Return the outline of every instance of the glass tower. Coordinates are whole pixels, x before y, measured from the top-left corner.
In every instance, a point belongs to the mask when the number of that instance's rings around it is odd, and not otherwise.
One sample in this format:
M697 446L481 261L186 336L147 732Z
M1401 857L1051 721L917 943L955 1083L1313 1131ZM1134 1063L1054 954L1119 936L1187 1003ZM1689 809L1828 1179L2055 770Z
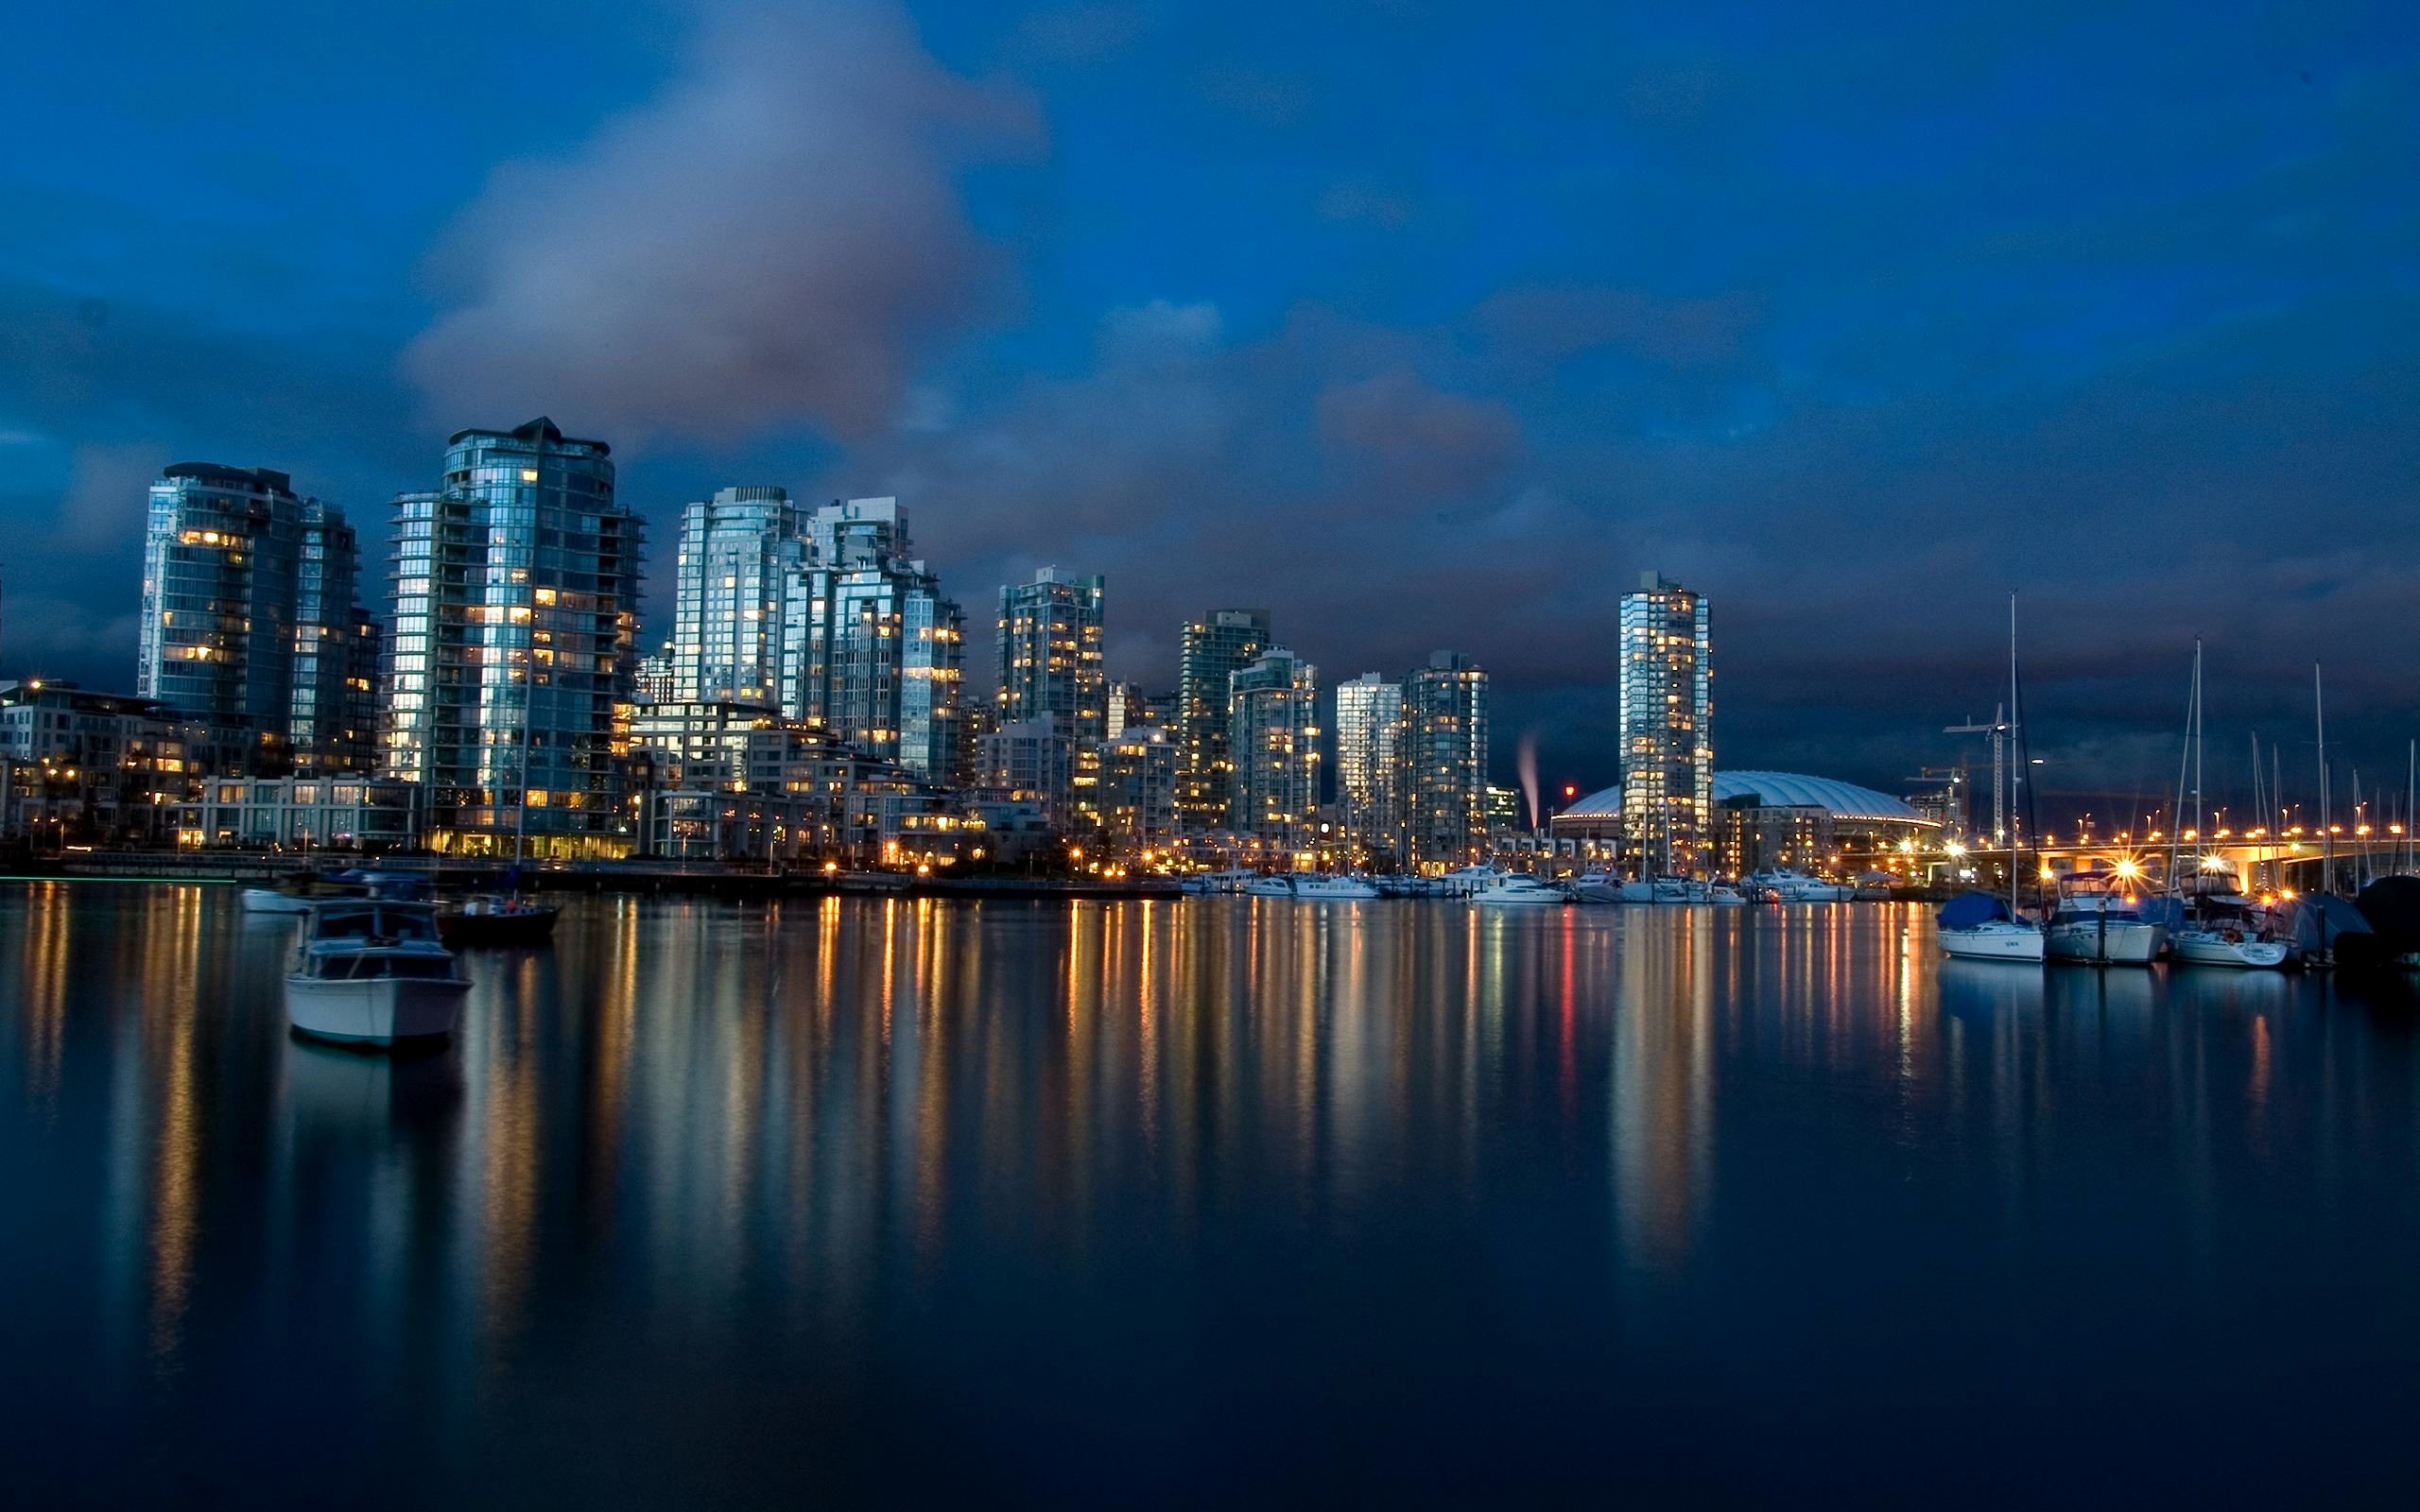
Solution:
M566 437L544 417L509 431L468 429L450 438L441 490L397 496L393 551L395 629L388 658L391 705L387 769L425 784L434 847L470 854L622 855L631 848L631 822L623 811L616 709L633 698L643 523L617 502L608 445Z
M965 741L961 724L963 615L959 604L942 596L936 575L911 555L907 516L894 497L835 502L807 516L804 564L794 571L785 612L780 681L785 714L821 726L871 754L895 761L928 781L956 786L965 779Z
M372 668L360 661L365 632L374 659L375 631L357 605L358 550L340 509L294 494L285 472L190 462L169 466L149 489L137 692L189 715L254 730L270 762L282 765L287 754L303 770L358 770L370 760Z
M1319 747L1317 669L1282 647L1271 647L1230 678L1228 750L1231 758L1229 829L1272 847L1290 850L1309 832L1317 808Z
M1638 850L1643 873L1699 874L1712 864L1717 837L1713 830L1709 611L1704 597L1651 571L1642 575L1640 590L1622 595L1619 619L1619 692L1624 828L1628 844Z
M1235 673L1253 663L1271 643L1270 614L1264 610L1218 610L1184 627L1176 713L1176 732L1180 744L1177 802L1181 825L1197 833L1226 824L1230 803L1230 680Z
M1047 566L1028 584L1004 585L999 592L997 655L997 720L1001 730L1028 722L1046 725L1052 732L1047 769L1040 784L1045 811L1055 823L1068 825L1097 821L1097 747L1107 735L1107 687L1102 650L1105 584L1100 576L1077 576Z
M774 487L727 488L683 507L677 561L671 701L777 707L782 701L783 638L790 595L799 590L807 549L803 513L784 490Z
M1400 860L1402 823L1401 755L1404 708L1404 684L1372 671L1337 686L1335 716L1338 796L1344 831L1360 855Z
M1487 850L1489 827L1487 786L1490 731L1488 674L1464 655L1441 650L1404 679L1401 779L1409 860L1456 867L1478 862Z

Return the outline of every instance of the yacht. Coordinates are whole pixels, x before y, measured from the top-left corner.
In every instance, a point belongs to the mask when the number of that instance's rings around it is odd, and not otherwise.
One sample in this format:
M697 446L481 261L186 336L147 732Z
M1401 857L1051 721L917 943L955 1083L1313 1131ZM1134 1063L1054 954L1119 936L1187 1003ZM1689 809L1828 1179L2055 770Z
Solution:
M1448 872L1438 880L1446 897L1471 897L1504 885L1515 880L1517 875L1491 865L1478 865Z
M1952 899L1937 915L1937 939L1945 954L1958 958L2007 961L2038 965L2045 959L2046 938L2044 929L2031 921L2015 918L2005 901L1989 894L1970 893Z
M1180 885L1184 893L1194 895L1234 894L1242 891L1245 884L1255 874L1243 870L1221 870L1191 874L1184 878Z
M2205 919L2170 932L2169 943L2172 960L2178 963L2259 969L2283 968L2290 951L2284 941L2264 938L2240 924Z
M1704 882L1668 876L1618 884L1618 900L1627 903L1680 904L1710 904L1718 906L1740 906L1746 902L1745 895L1737 887L1718 882Z
M301 1032L327 1040L378 1045L450 1035L469 984L440 939L436 908L429 903L361 899L318 902L308 915L294 969L285 979L288 1021Z
M1294 889L1291 877L1286 874L1254 875L1242 883L1241 891L1247 895L1264 897L1292 897Z
M1621 902L1622 882L1618 876L1601 868L1594 868L1580 874L1569 885L1574 901L1582 903L1610 903Z
M1294 897L1305 900L1357 901L1375 900L1383 896L1378 886L1366 878L1348 874L1335 875L1303 875L1292 878Z
M1472 893L1470 900L1475 905L1492 907L1499 906L1561 905L1571 902L1570 897L1561 885L1536 878L1516 876L1499 885Z
M1776 868L1751 872L1743 881L1744 888L1752 894L1767 890L1779 902L1829 902L1849 901L1855 894L1855 888L1787 868Z
M2060 881L2058 903L2047 928L2047 954L2052 958L2101 965L2127 964L2149 965L2157 960L2168 943L2167 924L2147 917L2133 879L2114 871L2090 871L2073 874Z

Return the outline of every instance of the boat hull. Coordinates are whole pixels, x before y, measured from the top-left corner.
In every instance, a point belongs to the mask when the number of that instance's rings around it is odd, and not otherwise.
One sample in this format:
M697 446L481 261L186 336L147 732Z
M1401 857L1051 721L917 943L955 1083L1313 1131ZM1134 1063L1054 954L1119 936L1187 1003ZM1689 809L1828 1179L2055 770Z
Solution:
M2039 964L2045 959L2046 940L2043 932L2033 928L1983 926L1970 929L1945 928L1938 931L1938 940L1945 953L1954 958Z
M302 916L310 913L311 904L308 900L273 889L246 887L241 894L242 910L249 914L289 916Z
M1474 896L1470 901L1477 907L1522 907L1563 906L1570 901L1559 893L1530 894L1525 889L1498 888Z
M328 980L288 975L285 985L286 1012L293 1029L315 1038L347 1043L383 1045L441 1039L452 1034L469 982L442 977L394 977L354 980Z
M2098 965L2150 965L2156 961L2167 942L2165 926L2138 920L2103 922L2087 915L2069 921L2053 923L2048 931L2047 954L2052 959Z
M2254 939L2229 940L2220 934L2197 931L2181 931L2172 936L2169 942L2171 959L2179 963L2243 969L2275 969L2284 967L2290 952L2283 942Z

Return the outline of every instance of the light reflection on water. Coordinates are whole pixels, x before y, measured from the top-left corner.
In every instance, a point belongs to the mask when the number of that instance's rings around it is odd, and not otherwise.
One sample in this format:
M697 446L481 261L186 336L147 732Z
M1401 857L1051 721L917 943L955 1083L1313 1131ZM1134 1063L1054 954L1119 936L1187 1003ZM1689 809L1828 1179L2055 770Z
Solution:
M823 900L754 907L602 900L573 904L553 951L478 954L461 1035L438 1055L373 1057L289 1040L277 995L290 924L241 916L228 890L34 885L0 895L0 1183L21 1217L0 1240L0 1287L31 1300L0 1364L0 1413L31 1451L7 1456L91 1495L236 1488L254 1461L355 1467L366 1497L895 1495L950 1489L1098 1496L1148 1484L1181 1501L1324 1486L1443 1497L1632 1485L1645 1492L2045 1491L2084 1466L2109 1492L2285 1485L2352 1489L2412 1469L2401 1436L2364 1437L2363 1415L2402 1400L2415 1309L2403 1271L2420 1228L2412 1007L2407 990L2266 973L2035 971L1936 959L1924 914L1892 907L1522 911L1233 899L1065 905ZM2269 1448L2223 1464L2176 1452L2231 1395L2258 1393Z

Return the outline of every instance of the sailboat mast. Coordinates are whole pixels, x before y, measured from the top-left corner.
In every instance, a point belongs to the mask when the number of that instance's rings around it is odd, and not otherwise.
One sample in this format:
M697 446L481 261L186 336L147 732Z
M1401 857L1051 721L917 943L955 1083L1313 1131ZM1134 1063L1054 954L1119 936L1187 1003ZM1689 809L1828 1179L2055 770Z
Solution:
M2195 671L2188 684L2188 703L2179 763L2179 774L2174 798L2169 814L2166 883L2171 897L2180 890L2178 870L2179 848L2184 827L2184 804L2187 776L2192 754L2195 714L2199 693L2199 640L2197 636Z
M2319 773L2319 825L2321 836L2323 867L2321 892L2330 891L2333 885L2333 850L2329 821L2329 779L2325 739L2324 696L2321 667L2314 663L2314 701Z
M2015 782L2022 775L2021 768L2014 768L2008 787L2007 819L2004 833L2009 848L2007 867L2012 918L2018 915L2017 846L2014 798ZM2016 594L2013 590L2010 595L2010 632L2009 650L2010 682L2007 716L2007 736L2013 747L2015 739L2018 704L2016 648ZM1999 772L1996 769L1996 808L1999 799ZM2021 747L2009 750L2010 760L2016 760Z

